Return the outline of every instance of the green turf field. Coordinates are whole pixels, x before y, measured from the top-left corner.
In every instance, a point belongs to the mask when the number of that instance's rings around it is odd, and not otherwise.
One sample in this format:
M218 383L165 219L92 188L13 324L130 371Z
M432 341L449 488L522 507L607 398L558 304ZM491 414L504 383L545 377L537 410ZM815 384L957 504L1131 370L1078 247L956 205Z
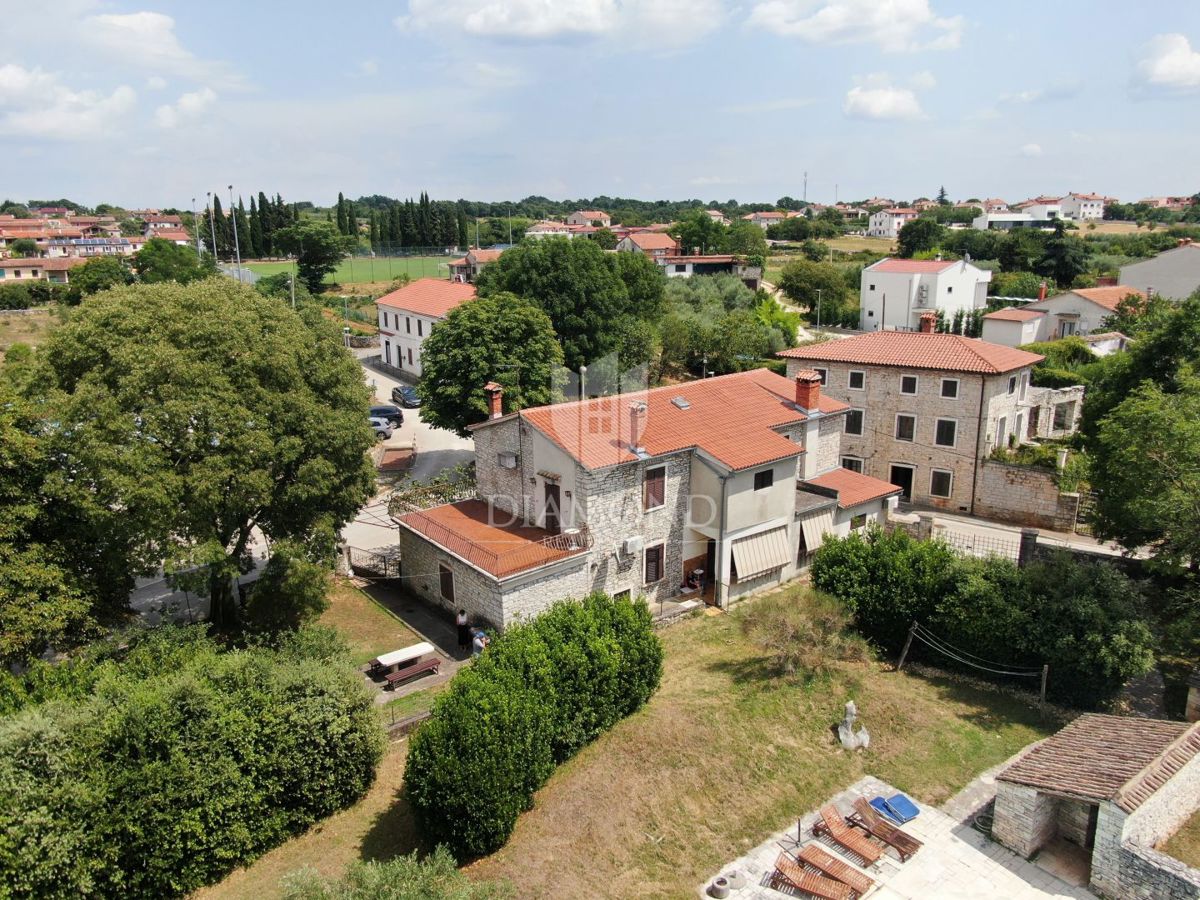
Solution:
M447 262L456 257L439 256L434 257L399 257L355 258L343 260L335 272L326 278L326 282L346 284L389 281L405 272L415 279L422 277L448 278ZM248 262L243 265L259 274L265 276L291 271L293 264L288 261L272 262Z

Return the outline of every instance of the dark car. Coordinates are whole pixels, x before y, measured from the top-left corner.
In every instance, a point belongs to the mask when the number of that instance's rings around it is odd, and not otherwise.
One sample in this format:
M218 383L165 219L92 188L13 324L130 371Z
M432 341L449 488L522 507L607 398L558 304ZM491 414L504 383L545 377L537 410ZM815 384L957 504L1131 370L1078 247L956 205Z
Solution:
M421 400L415 388L409 385L402 385L392 389L391 396L392 401L406 408L416 408L421 406Z
M402 409L394 405L377 405L370 408L370 416L373 418L380 418L388 421L395 426L403 425L404 417Z

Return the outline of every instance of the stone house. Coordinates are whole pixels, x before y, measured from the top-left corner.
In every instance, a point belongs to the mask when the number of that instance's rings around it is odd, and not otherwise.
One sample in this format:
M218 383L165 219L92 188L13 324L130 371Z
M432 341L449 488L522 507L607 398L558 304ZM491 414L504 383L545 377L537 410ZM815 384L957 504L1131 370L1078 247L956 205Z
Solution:
M421 354L424 341L437 323L443 320L452 309L475 297L475 287L470 284L431 278L421 278L383 296L376 301L382 361L389 366L406 371L415 379L422 375Z
M1043 356L958 335L933 332L933 313L924 314L921 332L881 331L782 351L789 377L806 368L819 372L826 394L849 405L842 443L841 466L901 486L902 498L917 505L973 514L978 494L978 469L995 447L1006 447L1030 440L1030 424L1054 413L1037 408L1030 385L1031 369Z
M1200 807L1200 724L1086 713L1052 736L1028 749L996 777L997 788L992 833L994 839L1024 856L1044 853L1077 860L1089 868L1089 887L1100 896L1119 899L1148 897L1181 900L1200 897L1200 871L1155 850Z
M487 385L493 417L473 427L477 499L406 513L398 518L403 573L419 596L502 627L538 612L560 599L596 591L645 597L652 603L698 600L720 605L794 577L828 534L845 534L883 516L898 487L839 467L839 447L846 404L821 395L819 376L810 371L791 381L765 370L755 370L682 384L501 414L500 386Z

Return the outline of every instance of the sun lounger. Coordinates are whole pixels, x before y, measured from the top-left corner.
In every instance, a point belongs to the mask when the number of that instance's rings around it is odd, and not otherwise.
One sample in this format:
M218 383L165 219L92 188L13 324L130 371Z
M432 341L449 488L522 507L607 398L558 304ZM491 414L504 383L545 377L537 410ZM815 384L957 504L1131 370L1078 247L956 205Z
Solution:
M827 900L852 900L851 888L841 882L832 880L808 871L784 852L777 859L773 881L781 881L788 886L809 896Z
M897 827L884 819L865 798L859 798L854 801L855 813L850 820L864 828L869 834L891 847L899 855L901 862L905 862L922 847L922 842L902 831Z
M890 798L877 797L870 800L870 805L884 817L899 825L905 824L918 816L920 811L918 807L908 798L902 794L897 794Z
M826 834L841 848L861 860L867 865L873 865L882 855L884 850L864 835L852 828L834 805L830 804L820 808L821 821L814 825L814 834Z
M806 845L799 851L798 858L800 862L818 870L825 875L849 886L856 896L860 897L867 893L874 885L873 879L815 845L811 843Z

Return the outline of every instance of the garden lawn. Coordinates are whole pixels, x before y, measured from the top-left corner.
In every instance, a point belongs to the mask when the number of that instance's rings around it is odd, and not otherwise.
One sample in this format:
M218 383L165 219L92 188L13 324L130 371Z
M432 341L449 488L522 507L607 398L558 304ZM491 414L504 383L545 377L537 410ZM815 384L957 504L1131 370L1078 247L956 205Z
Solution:
M456 257L448 256L421 256L417 257L377 257L373 259L360 257L343 259L335 271L325 278L326 283L352 284L374 282L388 282L404 273L415 279L423 277L448 278L447 263ZM291 261L245 262L246 267L261 275L266 276L295 270Z
M666 653L663 685L649 704L560 767L521 819L508 846L467 868L472 877L510 879L522 898L621 896L692 897L703 879L866 773L877 775L925 803L942 803L982 771L1056 729L1055 723L1041 722L1033 709L1009 697L949 682L890 672L884 664L838 664L833 675L810 683L774 677L760 652L741 635L738 611L728 616L694 618L660 632ZM279 896L279 876L308 864L333 873L355 858L385 858L414 848L411 818L404 801L387 802L400 785L404 743L386 757L378 784L362 803L322 824L321 833L293 840L201 897ZM856 754L839 749L831 730L852 698L871 737L870 750ZM805 603L807 588L797 585L784 589L799 604Z
M15 314L0 310L0 358L14 343L23 343L36 348L46 340L52 330L58 325L61 320L56 310L50 307L46 307L27 314Z
M349 644L355 664L361 665L381 654L418 643L421 639L396 616L346 579L340 577L335 579L329 596L330 606L320 618L321 624L335 627Z
M1177 859L1194 868L1200 868L1200 810L1197 810L1185 824L1159 848L1163 852Z

